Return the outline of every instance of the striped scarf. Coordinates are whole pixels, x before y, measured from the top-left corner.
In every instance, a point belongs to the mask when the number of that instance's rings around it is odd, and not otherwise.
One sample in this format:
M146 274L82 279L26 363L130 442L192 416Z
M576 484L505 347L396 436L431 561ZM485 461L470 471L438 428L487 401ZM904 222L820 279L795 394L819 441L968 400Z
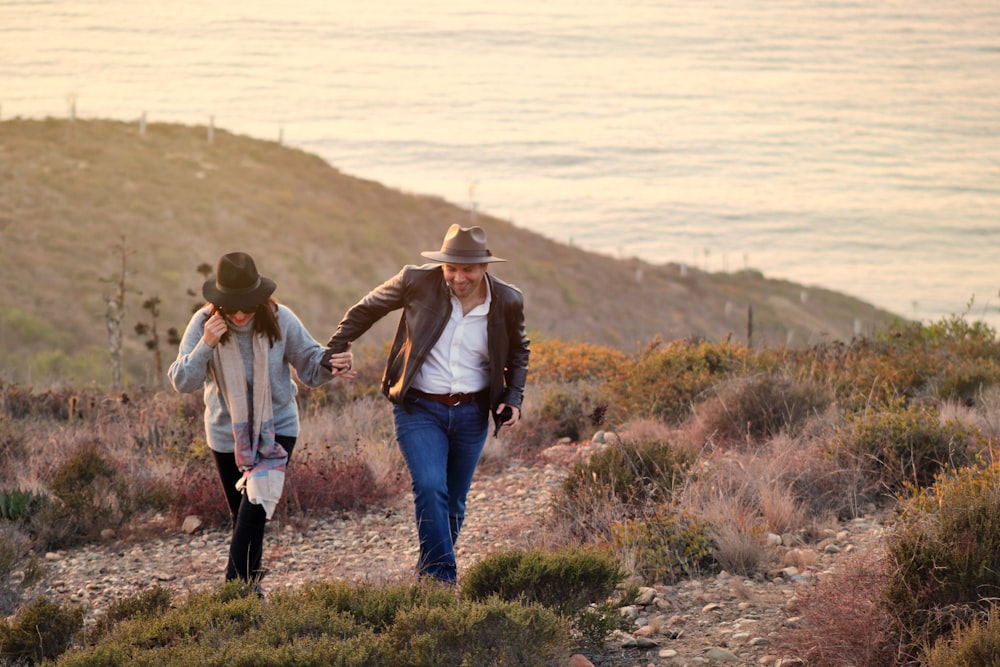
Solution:
M215 347L216 380L230 413L235 441L235 461L243 475L235 487L245 493L249 502L263 506L267 519L270 519L282 493L288 455L284 448L276 442L268 364L268 340L265 334L255 333L253 339L253 406L250 405L243 363L236 340Z

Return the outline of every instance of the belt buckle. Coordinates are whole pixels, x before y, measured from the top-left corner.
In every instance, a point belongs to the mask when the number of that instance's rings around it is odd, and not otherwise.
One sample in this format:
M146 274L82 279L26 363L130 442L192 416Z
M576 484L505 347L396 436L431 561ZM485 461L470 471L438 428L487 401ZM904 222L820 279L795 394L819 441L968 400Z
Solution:
M449 396L449 400L454 402L450 402L450 407L458 407L461 403L461 398L462 398L461 394L453 394Z

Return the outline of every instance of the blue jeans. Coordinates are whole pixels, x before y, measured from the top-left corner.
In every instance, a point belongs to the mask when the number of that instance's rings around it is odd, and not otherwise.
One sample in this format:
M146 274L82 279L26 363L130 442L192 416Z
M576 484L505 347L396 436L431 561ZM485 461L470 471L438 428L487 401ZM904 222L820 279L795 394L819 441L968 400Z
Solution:
M396 437L411 476L420 548L417 570L421 577L429 576L448 583L456 582L456 565L454 549L464 518L467 496L488 432L489 407L485 400L452 407L421 398L406 398L405 407L398 405L393 406Z

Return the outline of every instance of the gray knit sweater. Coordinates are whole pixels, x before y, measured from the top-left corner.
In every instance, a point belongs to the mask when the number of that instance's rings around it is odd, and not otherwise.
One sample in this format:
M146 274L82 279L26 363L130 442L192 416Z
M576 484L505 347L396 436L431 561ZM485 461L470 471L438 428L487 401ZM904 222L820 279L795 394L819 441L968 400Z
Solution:
M298 436L299 422L296 398L297 389L290 372L294 368L300 381L310 387L319 386L334 376L319 364L325 348L312 337L298 318L288 307L278 304L277 319L283 337L269 349L268 367L271 386L275 431L277 435ZM221 397L214 373L214 350L202 341L204 325L211 313L210 307L206 306L194 313L182 338L177 359L169 367L168 376L172 385L178 392L188 393L203 389L205 408L205 426L208 446L218 452L234 452L235 444L229 411ZM252 339L252 321L242 328L230 327L230 336L226 344L239 344L250 394L253 384Z

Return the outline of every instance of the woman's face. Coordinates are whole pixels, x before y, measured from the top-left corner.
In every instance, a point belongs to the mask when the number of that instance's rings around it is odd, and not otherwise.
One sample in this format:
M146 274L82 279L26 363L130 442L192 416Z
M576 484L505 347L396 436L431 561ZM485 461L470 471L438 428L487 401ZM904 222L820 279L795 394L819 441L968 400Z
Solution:
M224 315L234 326L243 327L253 319L255 312L255 308L249 312L247 312L240 310L235 311L227 309L224 311Z

